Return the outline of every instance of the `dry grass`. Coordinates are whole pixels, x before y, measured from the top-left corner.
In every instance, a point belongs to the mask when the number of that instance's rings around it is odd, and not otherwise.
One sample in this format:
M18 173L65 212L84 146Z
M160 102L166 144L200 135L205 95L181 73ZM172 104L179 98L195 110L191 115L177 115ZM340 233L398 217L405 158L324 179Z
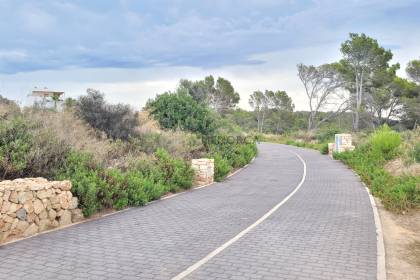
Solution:
M18 106L18 105L11 101L2 100L0 95L0 119L9 119L14 116L18 115L20 113L20 109Z
M420 143L420 128L412 131L405 131L401 133L402 139L403 140L400 149L400 156L386 164L385 169L393 175L396 176L404 175L420 176L420 163L417 163L413 157L413 152L416 144Z
M24 117L39 124L38 129L50 130L58 139L65 142L75 150L81 152L86 152L91 153L98 162L107 162L111 157L115 155L115 144L102 135L98 135L98 133L82 120L76 117L74 113L70 111L60 112L56 112L48 110L30 109L26 109L24 112Z
M127 142L110 140L103 134L92 128L85 122L79 118L70 110L62 112L58 112L33 108L25 108L23 117L37 124L37 129L41 131L49 131L56 137L70 146L74 151L91 153L96 161L110 167L116 167L123 168L127 166L127 162L146 157L154 152L159 148L164 148L174 156L189 159L200 156L204 153L204 148L201 139L194 134L178 131L161 130L157 122L149 117L148 112L144 111L139 113L140 126L137 128L138 136Z
M158 122L152 118L150 116L149 112L145 110L146 111L143 111L139 112L138 117L139 122L140 126L139 125L138 131L141 133L156 132L160 132L161 130L160 126Z

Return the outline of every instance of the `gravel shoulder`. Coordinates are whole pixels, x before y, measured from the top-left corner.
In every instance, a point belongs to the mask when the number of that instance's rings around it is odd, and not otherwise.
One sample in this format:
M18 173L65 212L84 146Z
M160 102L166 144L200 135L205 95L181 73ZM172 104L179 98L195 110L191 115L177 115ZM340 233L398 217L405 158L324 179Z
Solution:
M399 280L403 279L410 280L419 279L420 271L420 210L414 210L403 215L399 214L395 214L385 209L378 199L375 199L377 204L381 220L385 245L387 277L388 280Z

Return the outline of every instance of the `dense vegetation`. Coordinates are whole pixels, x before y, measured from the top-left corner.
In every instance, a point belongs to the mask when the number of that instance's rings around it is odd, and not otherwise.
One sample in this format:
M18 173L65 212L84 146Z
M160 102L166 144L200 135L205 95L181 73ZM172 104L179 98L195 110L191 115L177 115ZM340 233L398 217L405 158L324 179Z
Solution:
M204 105L195 101L190 95L180 92L176 93L167 93L157 96L155 100L150 100L146 107L150 112L159 122L162 127L169 129L179 129L201 134L206 135L213 133L215 129L214 119L211 114L210 109Z
M400 134L392 130L388 127L384 126L371 135L366 143L358 146L354 151L350 151L334 154L334 157L341 160L352 167L370 187L374 195L380 197L386 207L391 210L402 211L412 208L420 207L420 176L413 176L407 175L397 176L393 176L384 169L386 162L394 158L400 153L401 138Z
M192 186L193 172L189 165L181 159L174 158L165 150L159 149L150 160L143 159L135 162L125 171L115 168L106 168L94 162L92 158L89 154L72 153L68 156L65 166L57 173L57 178L62 179L71 179L73 186L72 191L80 200L80 204L83 209L84 214L88 216L95 212L104 208L112 208L121 209L127 206L138 206L159 198L165 193L178 191L182 189L187 189Z
M109 208L121 209L128 206L140 206L169 193L191 188L193 184L194 173L190 165L190 158L209 156L215 158L215 177L217 181L223 180L231 171L247 164L256 154L256 146L254 141L231 141L225 130L243 133L240 129L218 112L232 105L228 102L237 102L236 94L227 80L219 78L215 86L211 86L212 96L202 100L198 100L186 91L187 84L185 79L181 89L176 93L164 93L149 101L144 112L136 112L128 105L107 103L103 94L98 91L90 89L76 100L70 98L65 101L63 111L57 111L57 103L51 108L39 104L22 109L13 102L4 98L0 98L0 179L13 179L21 177L45 177L49 179L71 180L73 194L78 198L85 217L91 215L98 211ZM222 94L228 94L231 98L225 98Z

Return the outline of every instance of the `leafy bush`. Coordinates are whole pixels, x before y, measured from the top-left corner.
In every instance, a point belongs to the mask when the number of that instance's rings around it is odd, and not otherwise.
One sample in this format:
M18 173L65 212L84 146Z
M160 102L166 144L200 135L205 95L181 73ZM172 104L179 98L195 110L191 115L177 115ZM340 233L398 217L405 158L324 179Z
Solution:
M174 158L165 150L160 148L156 151L155 155L157 159L156 164L157 167L163 175L164 183L169 187L171 191L178 191L179 188L186 189L191 188L192 184L194 173L189 164L179 159Z
M387 160L392 159L397 153L397 149L401 142L401 136L396 132L392 130L386 125L384 125L371 136L370 142L373 151L382 155Z
M14 179L22 176L27 165L27 156L33 144L33 139L28 124L21 119L15 119L9 122L0 122L0 175L2 179Z
M0 178L5 179L13 179L21 177L41 177L52 178L57 170L63 165L70 150L69 146L64 142L59 140L49 131L42 129L38 129L33 125L21 118L17 118L10 121L0 122Z
M57 138L51 131L45 130L39 130L34 132L32 145L30 150L26 156L27 165L24 176L33 177L41 177L52 178L57 171L65 164L66 158L70 152L70 146L64 141Z
M113 208L120 209L130 206L136 206L143 205L152 200L160 198L161 196L170 191L174 192L180 189L186 189L192 187L193 171L187 163L180 159L174 158L166 151L162 149L158 149L154 158L139 160L130 166L128 170L124 171L113 168L105 168L94 161L92 156L88 154L72 152L68 157L65 165L58 174L57 179L63 180L68 179L72 181L73 186L72 191L79 199L84 215L88 216L104 208Z
M72 183L72 192L79 200L79 205L82 209L85 216L89 216L102 208L102 203L99 198L104 196L102 189L107 188L107 183L100 175L100 171L92 159L92 156L88 154L77 153L73 152L69 156L65 165L56 178L62 180L69 179Z
M232 169L232 168L228 161L219 154L215 153L217 154L213 154L214 162L214 169L215 167L214 174L214 179L219 182L223 180L229 173Z
M207 135L215 131L214 120L210 111L205 105L196 102L190 95L182 93L165 93L157 96L154 100L150 100L146 106L150 111L151 115L157 120L162 127L169 129L179 129L201 134Z
M248 143L244 141L241 142L240 138L236 138L224 135L218 135L204 140L205 146L206 144L208 151L208 157L215 159L215 180L220 181L233 169L242 167L249 163L257 154L257 148L255 142Z
M138 116L137 112L133 112L131 108L127 105L121 104L113 105L106 102L103 94L96 90L88 89L86 96L81 96L77 102L76 111L79 117L80 117L88 123L94 128L104 132L109 138L126 140L131 136L137 134L135 129L138 125Z
M315 137L320 143L333 142L334 140L335 134L337 134L341 132L340 129L333 127L325 127L327 128L323 128L316 131Z
M324 155L328 154L329 150L328 148L328 144L323 144L320 149L321 154L325 154Z

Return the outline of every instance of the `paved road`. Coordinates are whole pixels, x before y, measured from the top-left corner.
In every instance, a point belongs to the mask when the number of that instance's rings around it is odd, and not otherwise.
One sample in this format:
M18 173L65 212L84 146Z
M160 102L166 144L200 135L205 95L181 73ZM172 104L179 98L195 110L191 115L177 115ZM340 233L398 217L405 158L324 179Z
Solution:
M191 272L184 279L376 279L376 237L373 213L367 193L355 175L341 164L313 151L275 144L260 144L259 155L250 166L222 183L184 193L169 199L157 202L141 208L136 208L110 216L0 247L0 279L167 279L179 276L193 265ZM237 240L238 234L252 225L288 196L288 200L269 216ZM306 178L300 188L294 193L302 178L305 167L294 151L306 162ZM218 247L221 251L210 259L205 258ZM230 246L219 248L229 241L233 242Z

